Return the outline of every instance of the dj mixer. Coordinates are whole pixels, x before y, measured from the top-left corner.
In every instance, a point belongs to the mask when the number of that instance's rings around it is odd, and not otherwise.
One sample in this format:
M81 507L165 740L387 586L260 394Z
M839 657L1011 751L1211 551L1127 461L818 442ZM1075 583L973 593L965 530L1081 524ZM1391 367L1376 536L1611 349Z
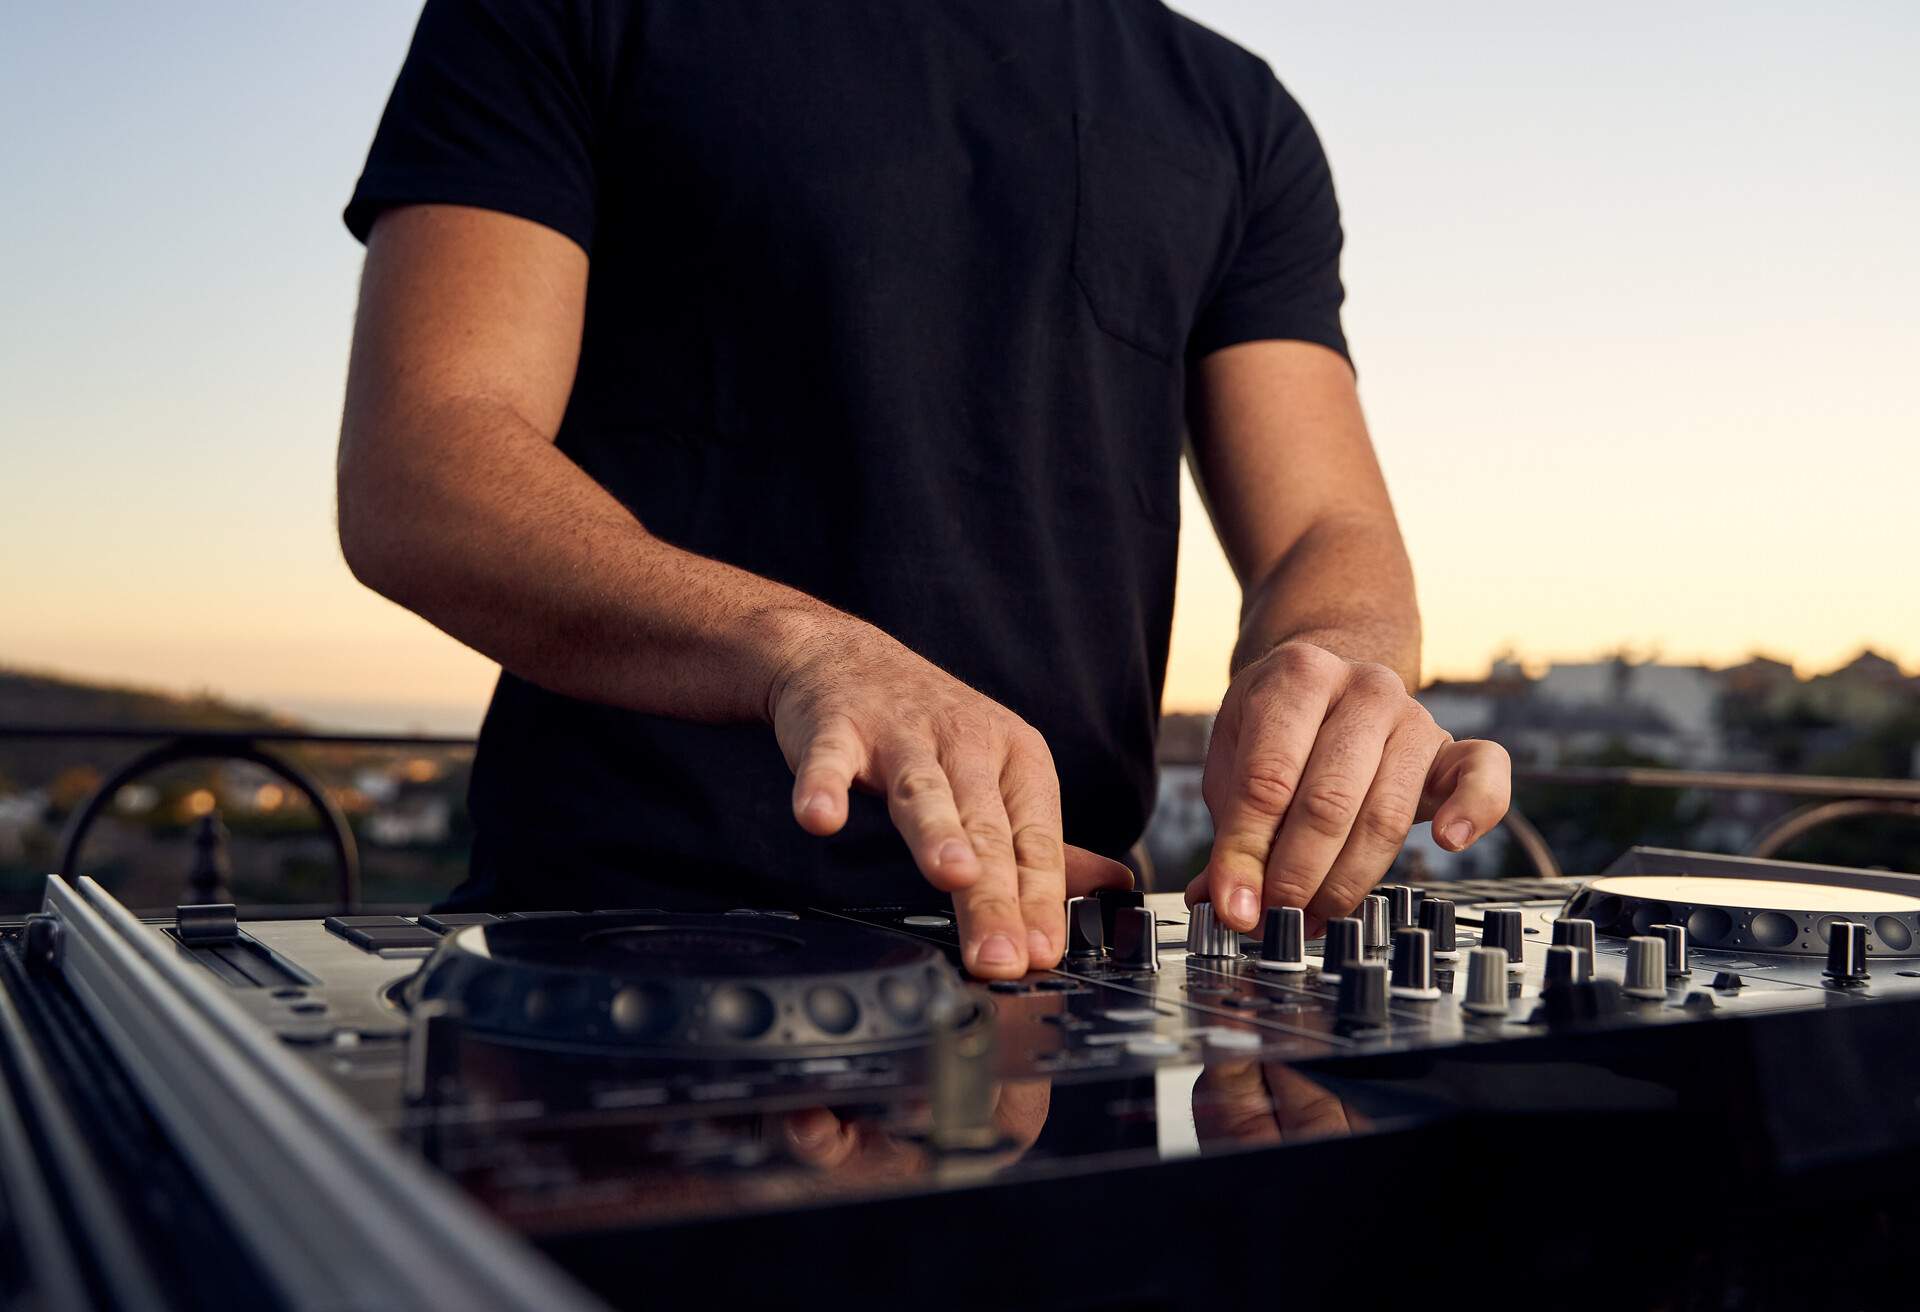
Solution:
M1312 940L1300 911L1275 907L1248 937L1174 896L1108 892L1068 904L1069 951L1057 969L985 984L962 975L951 917L922 907L651 909L242 920L226 905L139 919L94 881L50 879L41 913L0 931L0 1025L7 1077L0 1105L0 1231L11 1298L42 1307L551 1308L805 1304L1139 1309L1281 1297L1348 1306L1490 1297L1531 1306L1907 1306L1904 1243L1915 1231L1910 1184L1920 1151L1920 877L1639 849L1597 878L1386 886Z

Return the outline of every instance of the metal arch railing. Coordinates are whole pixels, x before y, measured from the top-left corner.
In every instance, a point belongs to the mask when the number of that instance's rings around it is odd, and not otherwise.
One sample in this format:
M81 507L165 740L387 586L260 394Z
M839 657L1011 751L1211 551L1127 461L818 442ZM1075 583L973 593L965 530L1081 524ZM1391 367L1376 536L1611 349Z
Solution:
M360 864L357 844L346 818L318 781L287 758L263 745L289 743L344 746L413 748L428 747L473 748L474 738L456 735L328 733L291 729L205 729L181 727L104 728L0 724L0 739L147 742L159 743L118 768L90 795L67 825L61 841L61 873L73 875L85 834L121 786L161 765L192 759L237 759L263 766L294 786L316 807L334 850L341 906L352 908L359 903ZM1822 825L1867 815L1920 816L1920 780L1774 774L1647 767L1517 767L1515 782L1598 787L1627 787L1764 793L1822 799L1783 816L1755 838L1746 855L1766 857ZM1558 877L1562 872L1549 843L1518 807L1510 809L1503 824L1540 877Z

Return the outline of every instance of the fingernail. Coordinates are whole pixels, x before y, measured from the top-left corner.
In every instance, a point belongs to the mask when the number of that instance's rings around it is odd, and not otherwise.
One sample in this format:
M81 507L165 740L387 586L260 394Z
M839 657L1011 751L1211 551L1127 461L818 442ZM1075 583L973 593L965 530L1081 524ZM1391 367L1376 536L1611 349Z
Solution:
M800 808L803 815L820 814L830 813L832 806L832 798L824 792L816 792L807 796L803 801Z
M788 1120L787 1130L794 1142L802 1148L817 1148L827 1140L835 1128L835 1120L831 1115L822 1111L815 1110L796 1113Z
M1050 959L1053 955L1050 943L1045 933L1036 929L1029 931L1028 939L1029 949L1029 964L1034 965Z
M1229 900L1230 918L1237 924L1250 925L1258 919L1258 899L1251 889L1243 886L1234 891Z
M1018 957L1017 949L1011 939L1005 934L994 934L987 938L980 946L976 954L976 961L983 964L998 965L1010 965L1017 961Z
M959 839L949 839L939 848L936 859L939 866L944 869L958 868L971 863L974 855L970 845Z
M1459 820L1449 823L1442 832L1441 837L1446 845L1455 850L1463 849L1471 839L1473 832L1471 822L1464 820Z

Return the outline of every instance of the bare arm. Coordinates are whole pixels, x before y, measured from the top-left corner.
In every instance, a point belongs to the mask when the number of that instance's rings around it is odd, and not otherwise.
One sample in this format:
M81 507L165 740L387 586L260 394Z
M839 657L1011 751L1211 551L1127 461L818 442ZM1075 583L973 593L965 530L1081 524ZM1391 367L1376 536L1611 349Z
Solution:
M362 582L533 682L562 693L645 711L720 722L764 717L775 671L831 609L799 592L663 544L553 444L575 378L589 261L581 248L549 229L509 216L458 207L418 205L384 215L369 240L349 376L338 466L339 534L348 565Z
M795 772L794 818L813 834L831 834L846 824L850 788L881 793L924 876L953 895L969 969L1009 976L1056 961L1065 942L1064 895L1130 879L1123 866L1062 844L1058 783L1044 741L1024 722L875 629L791 588L663 543L554 445L577 370L588 272L586 253L558 233L506 215L454 206L397 208L377 221L369 245L349 374L338 469L340 537L349 566L361 581L538 685L576 697L689 720L767 722Z
M1193 465L1218 536L1243 588L1241 627L1231 666L1235 673L1287 640L1307 640L1351 659L1381 663L1398 673L1410 688L1418 685L1420 624L1411 569L1346 361L1324 347L1298 342L1254 342L1216 352L1199 363L1192 407Z
M1217 533L1243 587L1243 604L1231 684L1217 719L1202 782L1217 834L1207 867L1188 890L1189 900L1210 899L1229 923L1250 930L1264 905L1304 906L1313 925L1349 912L1389 868L1412 824L1429 818L1446 847L1463 849L1496 824L1509 803L1509 764L1495 743L1453 741L1409 694L1418 679L1420 628L1410 567L1345 361L1321 346L1264 340L1215 351L1196 366L1191 413L1193 459Z

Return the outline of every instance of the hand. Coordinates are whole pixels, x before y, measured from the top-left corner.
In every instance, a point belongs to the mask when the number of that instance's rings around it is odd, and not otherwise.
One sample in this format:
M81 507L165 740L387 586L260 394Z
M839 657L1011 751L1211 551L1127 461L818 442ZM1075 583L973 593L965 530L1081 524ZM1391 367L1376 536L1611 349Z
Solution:
M932 1171L937 1159L925 1137L931 1122L925 1103L899 1107L896 1119L881 1121L817 1106L795 1110L778 1118L788 1155L794 1162L839 1176L841 1183L879 1183L905 1181ZM1039 1136L1049 1113L1051 1085L1046 1079L1005 1082L995 1086L992 1119L1000 1144L990 1152L972 1157L970 1165L977 1170L996 1170L1020 1160Z
M1431 819L1436 840L1448 850L1463 851L1500 821L1510 801L1510 761L1503 747L1487 741L1454 741L1407 691L1399 676L1384 665L1349 661L1306 642L1285 643L1239 672L1221 705L1204 768L1202 793L1216 824L1209 864L1187 889L1188 904L1209 898L1224 922L1244 932L1255 928L1263 905L1304 907L1311 935L1333 917L1347 915L1390 867L1413 823Z
M1192 1112L1198 1139L1203 1148L1298 1142L1351 1134L1371 1129L1371 1122L1345 1105L1328 1090L1283 1064L1253 1061L1210 1061L1195 1082L1192 1094Z
M846 824L851 787L881 793L924 878L953 897L966 966L975 976L1009 978L1057 964L1065 944L1064 900L1101 886L1131 886L1131 873L1118 862L1063 844L1059 786L1049 749L1039 733L1015 714L960 682L869 625L851 621L825 626L776 675L769 700L775 734L795 777L792 806L802 828L824 837Z

